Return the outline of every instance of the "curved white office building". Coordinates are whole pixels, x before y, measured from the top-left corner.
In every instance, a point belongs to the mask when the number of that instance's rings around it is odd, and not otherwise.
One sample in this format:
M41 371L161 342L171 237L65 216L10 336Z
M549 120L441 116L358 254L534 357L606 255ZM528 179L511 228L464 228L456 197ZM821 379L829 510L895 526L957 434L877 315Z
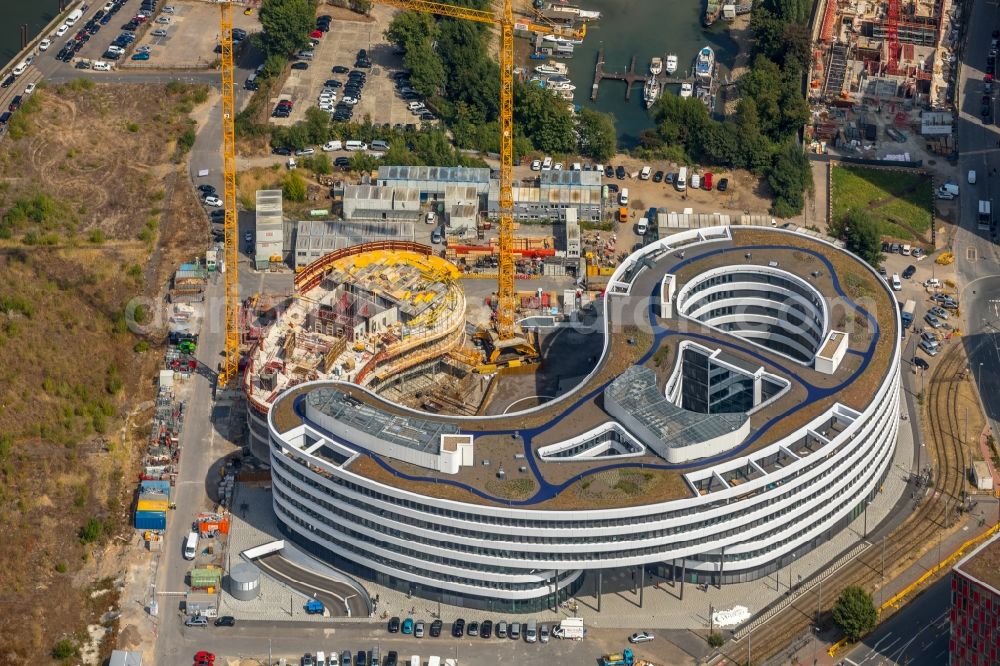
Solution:
M547 607L585 586L607 592L629 577L603 575L615 568L721 584L761 577L829 538L860 513L888 472L898 429L900 323L895 298L876 273L851 254L817 239L786 231L747 227L720 227L683 232L653 243L629 257L611 278L596 335L604 335L604 351L592 373L571 392L534 409L495 417L463 417L426 414L395 405L356 385L328 380L304 383L278 396L267 417L275 513L286 536L347 572L420 596L458 605L504 611L527 611Z

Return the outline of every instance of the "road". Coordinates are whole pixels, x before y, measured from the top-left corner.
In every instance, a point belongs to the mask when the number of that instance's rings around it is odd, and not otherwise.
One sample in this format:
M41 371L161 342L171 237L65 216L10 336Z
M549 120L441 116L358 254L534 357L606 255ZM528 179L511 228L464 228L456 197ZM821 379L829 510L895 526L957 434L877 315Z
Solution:
M321 601L333 617L343 617L349 614L350 617L368 617L368 606L355 590L345 583L340 583L301 567L286 559L279 552L259 559L254 562L263 572L293 588L307 594L312 591L313 597Z
M993 30L1000 28L1000 21L995 4L984 0L974 0L970 17L966 24L966 35L960 79L960 112L958 130L961 200L960 228L956 229L955 239L953 244L959 283L962 287L962 310L965 321L963 342L970 360L970 367L979 383L981 401L994 432L1000 428L1000 358L998 353L1000 317L1000 260L997 243L991 241L989 232L978 230L978 203L980 199L994 201L994 208L1000 201L1000 129L997 125L1000 95L994 86L992 124L984 123L979 113L983 91L984 70ZM977 172L976 185L969 185L967 175L971 169Z
M948 614L951 605L950 592L950 576L945 576L912 601L878 628L844 658L843 663L847 666L892 666L898 664L947 664L949 628Z

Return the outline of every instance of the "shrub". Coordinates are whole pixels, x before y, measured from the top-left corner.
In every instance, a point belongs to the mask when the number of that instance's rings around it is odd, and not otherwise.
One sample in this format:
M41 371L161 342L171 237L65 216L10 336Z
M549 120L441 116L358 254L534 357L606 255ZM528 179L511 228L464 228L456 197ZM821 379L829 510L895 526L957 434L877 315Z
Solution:
M100 229L93 229L88 236L88 242L95 244L103 244L106 239L104 232Z
M78 535L81 542L85 544L93 543L100 539L102 532L102 528L101 521L94 517L90 517L87 521L79 530Z
M725 640L721 633L717 632L714 632L709 635L708 640L709 645L713 648L720 648L725 642Z
M52 657L58 660L67 660L79 656L80 652L79 648L75 642L69 638L63 638L56 642L52 649Z

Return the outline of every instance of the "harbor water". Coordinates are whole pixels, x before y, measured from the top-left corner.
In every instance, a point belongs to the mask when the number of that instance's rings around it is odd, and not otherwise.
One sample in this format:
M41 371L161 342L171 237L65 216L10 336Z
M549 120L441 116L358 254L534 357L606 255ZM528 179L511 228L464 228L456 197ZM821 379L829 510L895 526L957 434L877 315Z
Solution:
M44 0L40 2L34 2L27 0L0 0L0 62L5 64L19 52L21 47L21 28L22 24L27 24L27 35L29 42L42 31L47 24L58 14L59 4L58 0Z
M675 76L684 76L689 73L698 50L707 44L715 50L718 75L724 75L733 65L737 47L726 31L726 24L721 20L709 28L702 28L705 0L672 0L668 2L653 0L574 0L572 4L579 4L583 9L601 11L601 19L590 24L583 44L576 46L573 58L568 61L571 80L576 87L574 102L582 107L610 113L615 116L620 146L631 147L637 144L641 132L654 124L643 104L643 85L641 81L634 84L629 103L625 101L625 82L606 80L600 83L598 101L593 103L590 98L598 49L605 49L605 71L626 71L632 55L636 55L636 74L647 74L651 58L672 53L678 55L678 69ZM677 86L667 86L665 94L678 94Z

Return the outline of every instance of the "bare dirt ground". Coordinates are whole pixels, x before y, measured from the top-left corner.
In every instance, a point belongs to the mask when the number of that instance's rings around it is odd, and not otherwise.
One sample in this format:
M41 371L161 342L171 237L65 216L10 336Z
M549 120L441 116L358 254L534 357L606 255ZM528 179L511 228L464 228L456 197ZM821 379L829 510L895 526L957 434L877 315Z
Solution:
M57 641L66 640L71 649L81 649L91 636L99 639L113 620L103 616L116 597L122 550L114 536L126 533L138 445L144 441L148 421L139 416L128 431L121 428L125 415L153 395L159 339L143 341L127 330L124 306L135 296L155 297L178 262L187 260L207 242L206 223L190 185L183 176L175 146L193 104L191 89L85 85L79 83L41 89L24 135L6 142L0 160L0 339L0 529L0 582L6 604L20 610L0 615L0 663L26 663L49 658ZM106 657L111 644L104 643L90 660ZM159 100L154 110L147 105L150 98Z

